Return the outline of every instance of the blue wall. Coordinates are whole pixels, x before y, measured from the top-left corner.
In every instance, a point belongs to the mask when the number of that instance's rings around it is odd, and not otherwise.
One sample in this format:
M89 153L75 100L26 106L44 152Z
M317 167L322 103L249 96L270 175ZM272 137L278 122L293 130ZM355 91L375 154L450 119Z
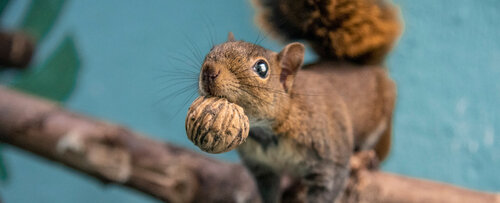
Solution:
M393 152L382 169L402 174L442 181L475 189L500 192L500 116L500 66L500 2L496 0L473 1L469 0L397 0L405 19L405 33L388 61L392 77L397 81L399 94L396 113ZM195 90L191 89L172 100L162 100L162 97L193 84L194 80L185 80L181 86L167 83L174 78L172 72L185 70L187 66L174 59L197 52L206 53L212 38L216 43L224 41L228 31L233 31L238 39L253 41L260 35L252 21L253 10L247 1L202 1L152 1L148 4L137 1L73 1L69 2L58 23L36 57L38 61L44 59L68 31L75 34L80 50L83 66L76 91L68 102L67 107L77 112L122 124L160 139L195 149L186 138L184 128L184 117L190 101L185 101ZM155 200L119 186L104 186L88 177L12 148L7 148L4 153L10 172L10 180L0 186L0 196L6 202L155 202ZM12 28L19 23L19 17L27 4L26 0L13 2L2 24ZM266 39L260 44L277 51L280 46L270 39ZM237 162L237 156L232 152L217 157ZM199 48L187 48L190 43ZM315 58L309 53L308 60Z

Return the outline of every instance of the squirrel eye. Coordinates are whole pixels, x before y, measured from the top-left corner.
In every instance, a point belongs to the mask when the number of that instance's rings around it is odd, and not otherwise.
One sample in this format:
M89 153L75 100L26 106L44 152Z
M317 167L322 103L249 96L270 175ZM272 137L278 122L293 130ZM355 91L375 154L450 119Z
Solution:
M268 66L266 62L264 60L260 60L256 62L253 67L254 72L255 72L262 78L266 78L268 70Z

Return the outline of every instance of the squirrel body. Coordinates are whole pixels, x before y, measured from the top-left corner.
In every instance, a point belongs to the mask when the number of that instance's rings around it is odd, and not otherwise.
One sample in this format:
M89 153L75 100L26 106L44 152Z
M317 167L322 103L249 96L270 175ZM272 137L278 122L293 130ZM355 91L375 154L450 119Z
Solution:
M291 108L287 113L266 125L261 124L251 128L248 140L238 148L240 155L245 163L258 179L279 179L279 175L286 174L295 179L300 179L301 183L320 191L327 191L332 194L337 194L343 189L348 172L349 157L356 151L376 148L377 155L382 159L386 157L390 147L391 118L395 99L395 85L383 68L377 66L361 68L351 65L327 62L308 65L296 74L292 93ZM332 202L334 195L329 196L318 196L308 202ZM268 184L268 186L259 186L263 190L270 191L279 190L277 185ZM278 199L273 199L268 202L274 202Z
M286 199L295 202L333 202L343 190L349 173L349 162L351 155L357 151L374 149L381 161L387 156L390 145L392 114L394 108L396 93L395 85L382 64L383 59L392 46L399 30L399 24L393 8L382 0L259 0L264 10L259 19L266 19L265 28L282 34L288 38L306 37L321 57L319 62L302 66L304 57L305 47L300 43L290 43L279 52L273 52L255 44L235 40L233 34L229 34L227 42L214 46L206 56L201 68L199 83L200 96L221 97L242 107L250 122L250 131L248 140L237 148L243 162L255 177L264 202L279 202L281 198L281 183L284 175L291 178L289 190L300 191ZM304 19L298 18L290 13L296 13Z

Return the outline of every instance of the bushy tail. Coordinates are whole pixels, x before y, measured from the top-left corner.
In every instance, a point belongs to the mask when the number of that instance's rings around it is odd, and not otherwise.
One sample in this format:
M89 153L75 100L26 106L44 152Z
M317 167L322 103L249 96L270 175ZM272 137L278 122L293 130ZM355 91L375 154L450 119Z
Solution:
M401 32L401 24L398 9L385 0L252 0L258 9L257 22L262 28L273 36L287 40L307 40L320 57L324 59L347 61L362 64L377 64L383 62Z

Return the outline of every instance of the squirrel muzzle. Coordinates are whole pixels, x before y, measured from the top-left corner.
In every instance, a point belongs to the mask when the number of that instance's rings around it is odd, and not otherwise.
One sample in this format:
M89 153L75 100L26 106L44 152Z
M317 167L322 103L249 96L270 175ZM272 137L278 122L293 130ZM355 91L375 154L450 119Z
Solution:
M221 72L222 71L212 64L206 64L202 69L200 78L203 89L207 94L212 95L214 94L217 86L217 79Z
M237 87L237 82L234 75L222 64L210 61L206 61L202 66L199 78L199 85L200 95L204 96L208 96L224 98L228 99L228 101L233 102L236 100L234 92Z

